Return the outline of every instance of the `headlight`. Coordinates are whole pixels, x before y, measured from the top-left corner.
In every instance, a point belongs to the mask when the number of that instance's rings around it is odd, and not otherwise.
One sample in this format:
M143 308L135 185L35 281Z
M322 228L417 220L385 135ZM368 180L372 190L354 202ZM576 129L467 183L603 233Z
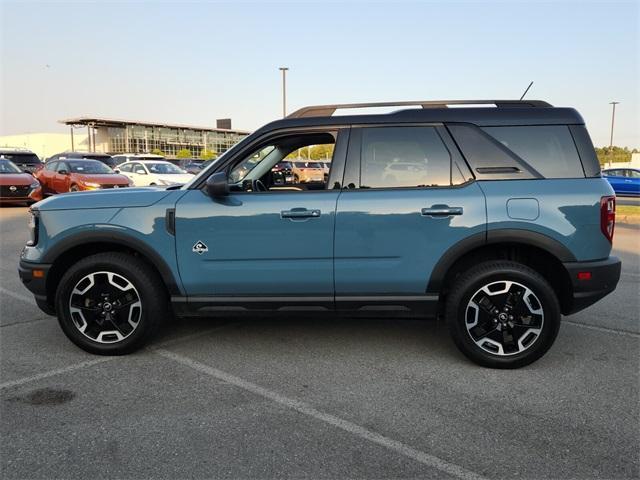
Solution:
M40 187L40 183L37 181L33 182L30 186L30 189L35 189Z
M87 187L92 188L101 188L101 184L97 183L90 182L86 182L83 184Z
M29 239L27 242L27 246L33 246L37 245L38 240L39 218L39 211L31 209L29 211L29 220L28 225L29 235Z

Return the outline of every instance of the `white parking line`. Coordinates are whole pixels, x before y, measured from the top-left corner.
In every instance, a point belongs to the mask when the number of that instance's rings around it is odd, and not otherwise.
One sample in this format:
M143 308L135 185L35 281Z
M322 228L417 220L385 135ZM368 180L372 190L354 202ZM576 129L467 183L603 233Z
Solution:
M57 375L74 371L79 369L113 360L119 357L100 357L92 360L82 362L58 369L45 372L27 377L6 382L0 384L0 390L11 387L17 386L34 381L39 380Z
M638 333L598 326L586 324L569 320L563 319L562 322L570 325L600 332L613 334L617 335L626 336L633 338L640 338L640 334Z
M2 287L0 287L0 293L2 293L11 297L17 299L35 306L36 304L35 299L34 301L33 297L29 297L25 295L8 290Z
M117 356L102 356L65 367L18 379L2 383L0 383L0 390L7 388L16 386L46 378L74 371L80 369L120 358ZM225 324L193 334L185 335L184 336L169 340L158 345L159 347L172 345L206 335L229 324ZM152 351L156 348L151 347L147 350Z
M356 436L401 454L427 466L441 471L460 479L471 479L478 480L486 478L481 475L435 456L415 449L403 443L370 430L354 423L331 414L320 411L304 402L292 399L235 376L181 355L162 349L156 349L155 353L184 365L204 374L268 399L293 410L336 427Z

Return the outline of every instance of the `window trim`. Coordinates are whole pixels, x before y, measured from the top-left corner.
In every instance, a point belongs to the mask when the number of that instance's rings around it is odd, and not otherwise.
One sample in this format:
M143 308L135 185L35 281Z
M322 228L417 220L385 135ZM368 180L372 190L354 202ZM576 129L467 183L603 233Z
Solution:
M438 122L420 123L402 123L391 122L378 124L359 124L352 127L344 178L343 189L351 191L426 190L448 189L464 187L475 181L475 177L462 156L443 123ZM372 187L362 188L362 156L363 130L371 128L393 128L395 127L405 128L418 127L425 127L434 128L444 147L448 151L450 159L450 184L431 186ZM458 168L465 179L462 183L452 184L454 166ZM352 184L357 186L354 188L348 188Z

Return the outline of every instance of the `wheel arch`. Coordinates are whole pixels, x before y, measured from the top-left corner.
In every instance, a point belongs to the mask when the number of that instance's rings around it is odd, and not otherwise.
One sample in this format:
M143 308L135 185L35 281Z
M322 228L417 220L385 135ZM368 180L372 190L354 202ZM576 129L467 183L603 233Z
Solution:
M537 271L549 282L556 292L563 313L570 311L573 287L570 276L562 262L577 261L568 248L555 239L539 233L530 231L505 229L476 234L465 239L452 246L435 265L427 286L427 293L439 293L441 297L445 297L449 288L458 276L472 266L484 261L499 259L517 261Z
M41 262L51 264L46 281L47 303L52 304L58 284L67 268L80 258L97 253L112 251L117 251L131 254L144 261L156 272L166 288L169 295L182 295L181 290L171 269L164 259L150 247L140 240L121 232L109 231L107 232L84 232L65 239L47 251Z

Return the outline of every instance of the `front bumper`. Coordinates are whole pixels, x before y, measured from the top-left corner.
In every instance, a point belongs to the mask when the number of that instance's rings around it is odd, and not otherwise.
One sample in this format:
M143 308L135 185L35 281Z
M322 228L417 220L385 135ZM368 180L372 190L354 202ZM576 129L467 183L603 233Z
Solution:
M621 261L616 257L612 256L604 260L585 262L568 262L564 264L571 280L573 294L566 312L562 312L566 315L572 314L587 308L615 290L620 277L621 269Z
M55 309L53 305L49 300L47 295L46 284L47 277L51 266L50 264L43 264L28 262L21 260L19 264L18 271L21 281L27 289L33 293L36 302L39 308L45 313L49 315L55 315ZM34 271L42 271L42 276L34 276Z

